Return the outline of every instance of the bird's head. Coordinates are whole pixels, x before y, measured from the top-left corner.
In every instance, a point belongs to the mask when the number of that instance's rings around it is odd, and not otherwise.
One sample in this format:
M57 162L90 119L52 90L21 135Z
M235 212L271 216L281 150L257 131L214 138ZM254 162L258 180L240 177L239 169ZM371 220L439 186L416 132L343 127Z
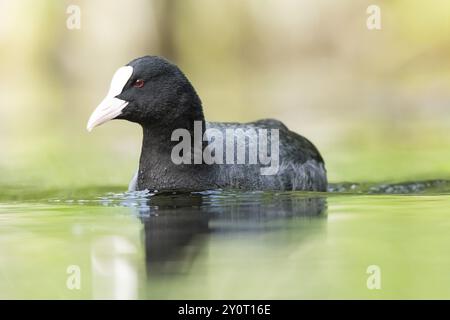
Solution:
M190 82L177 66L160 57L154 56L145 56L134 60L117 70L112 79L109 91L104 99L93 112L87 124L87 130L90 131L95 127L113 119L122 119L138 123L144 126L159 125L163 126L176 125L183 126L183 122L204 119L200 100Z

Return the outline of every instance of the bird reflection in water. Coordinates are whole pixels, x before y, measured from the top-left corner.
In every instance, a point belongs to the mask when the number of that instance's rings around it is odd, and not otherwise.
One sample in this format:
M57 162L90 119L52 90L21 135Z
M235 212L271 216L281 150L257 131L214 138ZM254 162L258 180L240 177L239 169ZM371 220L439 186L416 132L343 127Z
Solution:
M248 192L235 193L220 191L199 193L162 193L149 196L145 206L140 206L139 215L144 225L144 235L147 271L148 276L157 276L182 274L189 271L189 267L208 242L213 235L224 234L231 236L238 233L262 233L290 227L289 222L293 219L304 219L306 224L309 219L322 219L326 217L326 199L323 195L298 193Z

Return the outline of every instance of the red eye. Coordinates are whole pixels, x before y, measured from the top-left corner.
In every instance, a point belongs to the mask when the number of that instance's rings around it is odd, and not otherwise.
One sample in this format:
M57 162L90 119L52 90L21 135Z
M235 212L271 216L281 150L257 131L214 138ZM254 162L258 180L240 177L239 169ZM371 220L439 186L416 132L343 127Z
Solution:
M138 79L134 82L133 86L138 88L142 88L144 85L144 80L140 79Z

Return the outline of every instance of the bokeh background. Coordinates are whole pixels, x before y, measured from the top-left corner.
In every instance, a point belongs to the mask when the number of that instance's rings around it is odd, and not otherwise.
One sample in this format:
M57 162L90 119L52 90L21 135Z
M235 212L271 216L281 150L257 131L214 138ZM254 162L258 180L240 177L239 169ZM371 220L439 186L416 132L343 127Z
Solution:
M324 156L331 182L355 181L360 182L401 181L450 177L450 58L450 2L446 0L421 1L417 0L344 0L226 0L219 1L197 0L84 0L62 1L0 0L0 183L4 185L76 186L126 186L137 166L141 142L141 132L138 126L122 121L111 122L89 133L84 129L89 115L107 92L113 72L133 58L144 55L162 55L179 65L192 82L201 97L207 119L214 121L248 121L270 117L277 118L315 143ZM367 30L367 8L371 3L381 7L382 30ZM66 26L68 5L78 5L81 10L81 29L70 30Z

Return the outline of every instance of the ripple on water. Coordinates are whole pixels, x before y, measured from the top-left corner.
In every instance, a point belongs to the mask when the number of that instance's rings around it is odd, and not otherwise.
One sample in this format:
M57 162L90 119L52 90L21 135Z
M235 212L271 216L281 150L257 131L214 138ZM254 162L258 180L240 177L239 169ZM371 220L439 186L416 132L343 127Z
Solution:
M241 205L251 205L257 203L262 203L266 205L272 204L276 205L291 199L310 197L321 197L339 194L369 195L373 194L420 195L435 195L450 194L450 180L429 180L398 183L384 183L376 184L343 182L345 183L329 183L328 193L323 193L292 191L253 191L231 190L211 190L200 192L154 192L144 191L122 192L108 192L108 187L97 188L91 187L86 190L82 189L72 190L31 190L25 189L21 197L16 196L12 198L7 193L0 197L0 203L43 203L59 205L108 206L129 207L147 209L153 206L167 207L174 206L182 207L191 206L207 206L211 207L230 206L237 204ZM121 188L111 188L116 191Z
M446 180L428 180L424 181L417 181L397 183L370 184L358 183L339 183L329 184L328 192L333 193L346 193L369 194L421 194L425 193L428 194L446 194L450 193L450 181Z

